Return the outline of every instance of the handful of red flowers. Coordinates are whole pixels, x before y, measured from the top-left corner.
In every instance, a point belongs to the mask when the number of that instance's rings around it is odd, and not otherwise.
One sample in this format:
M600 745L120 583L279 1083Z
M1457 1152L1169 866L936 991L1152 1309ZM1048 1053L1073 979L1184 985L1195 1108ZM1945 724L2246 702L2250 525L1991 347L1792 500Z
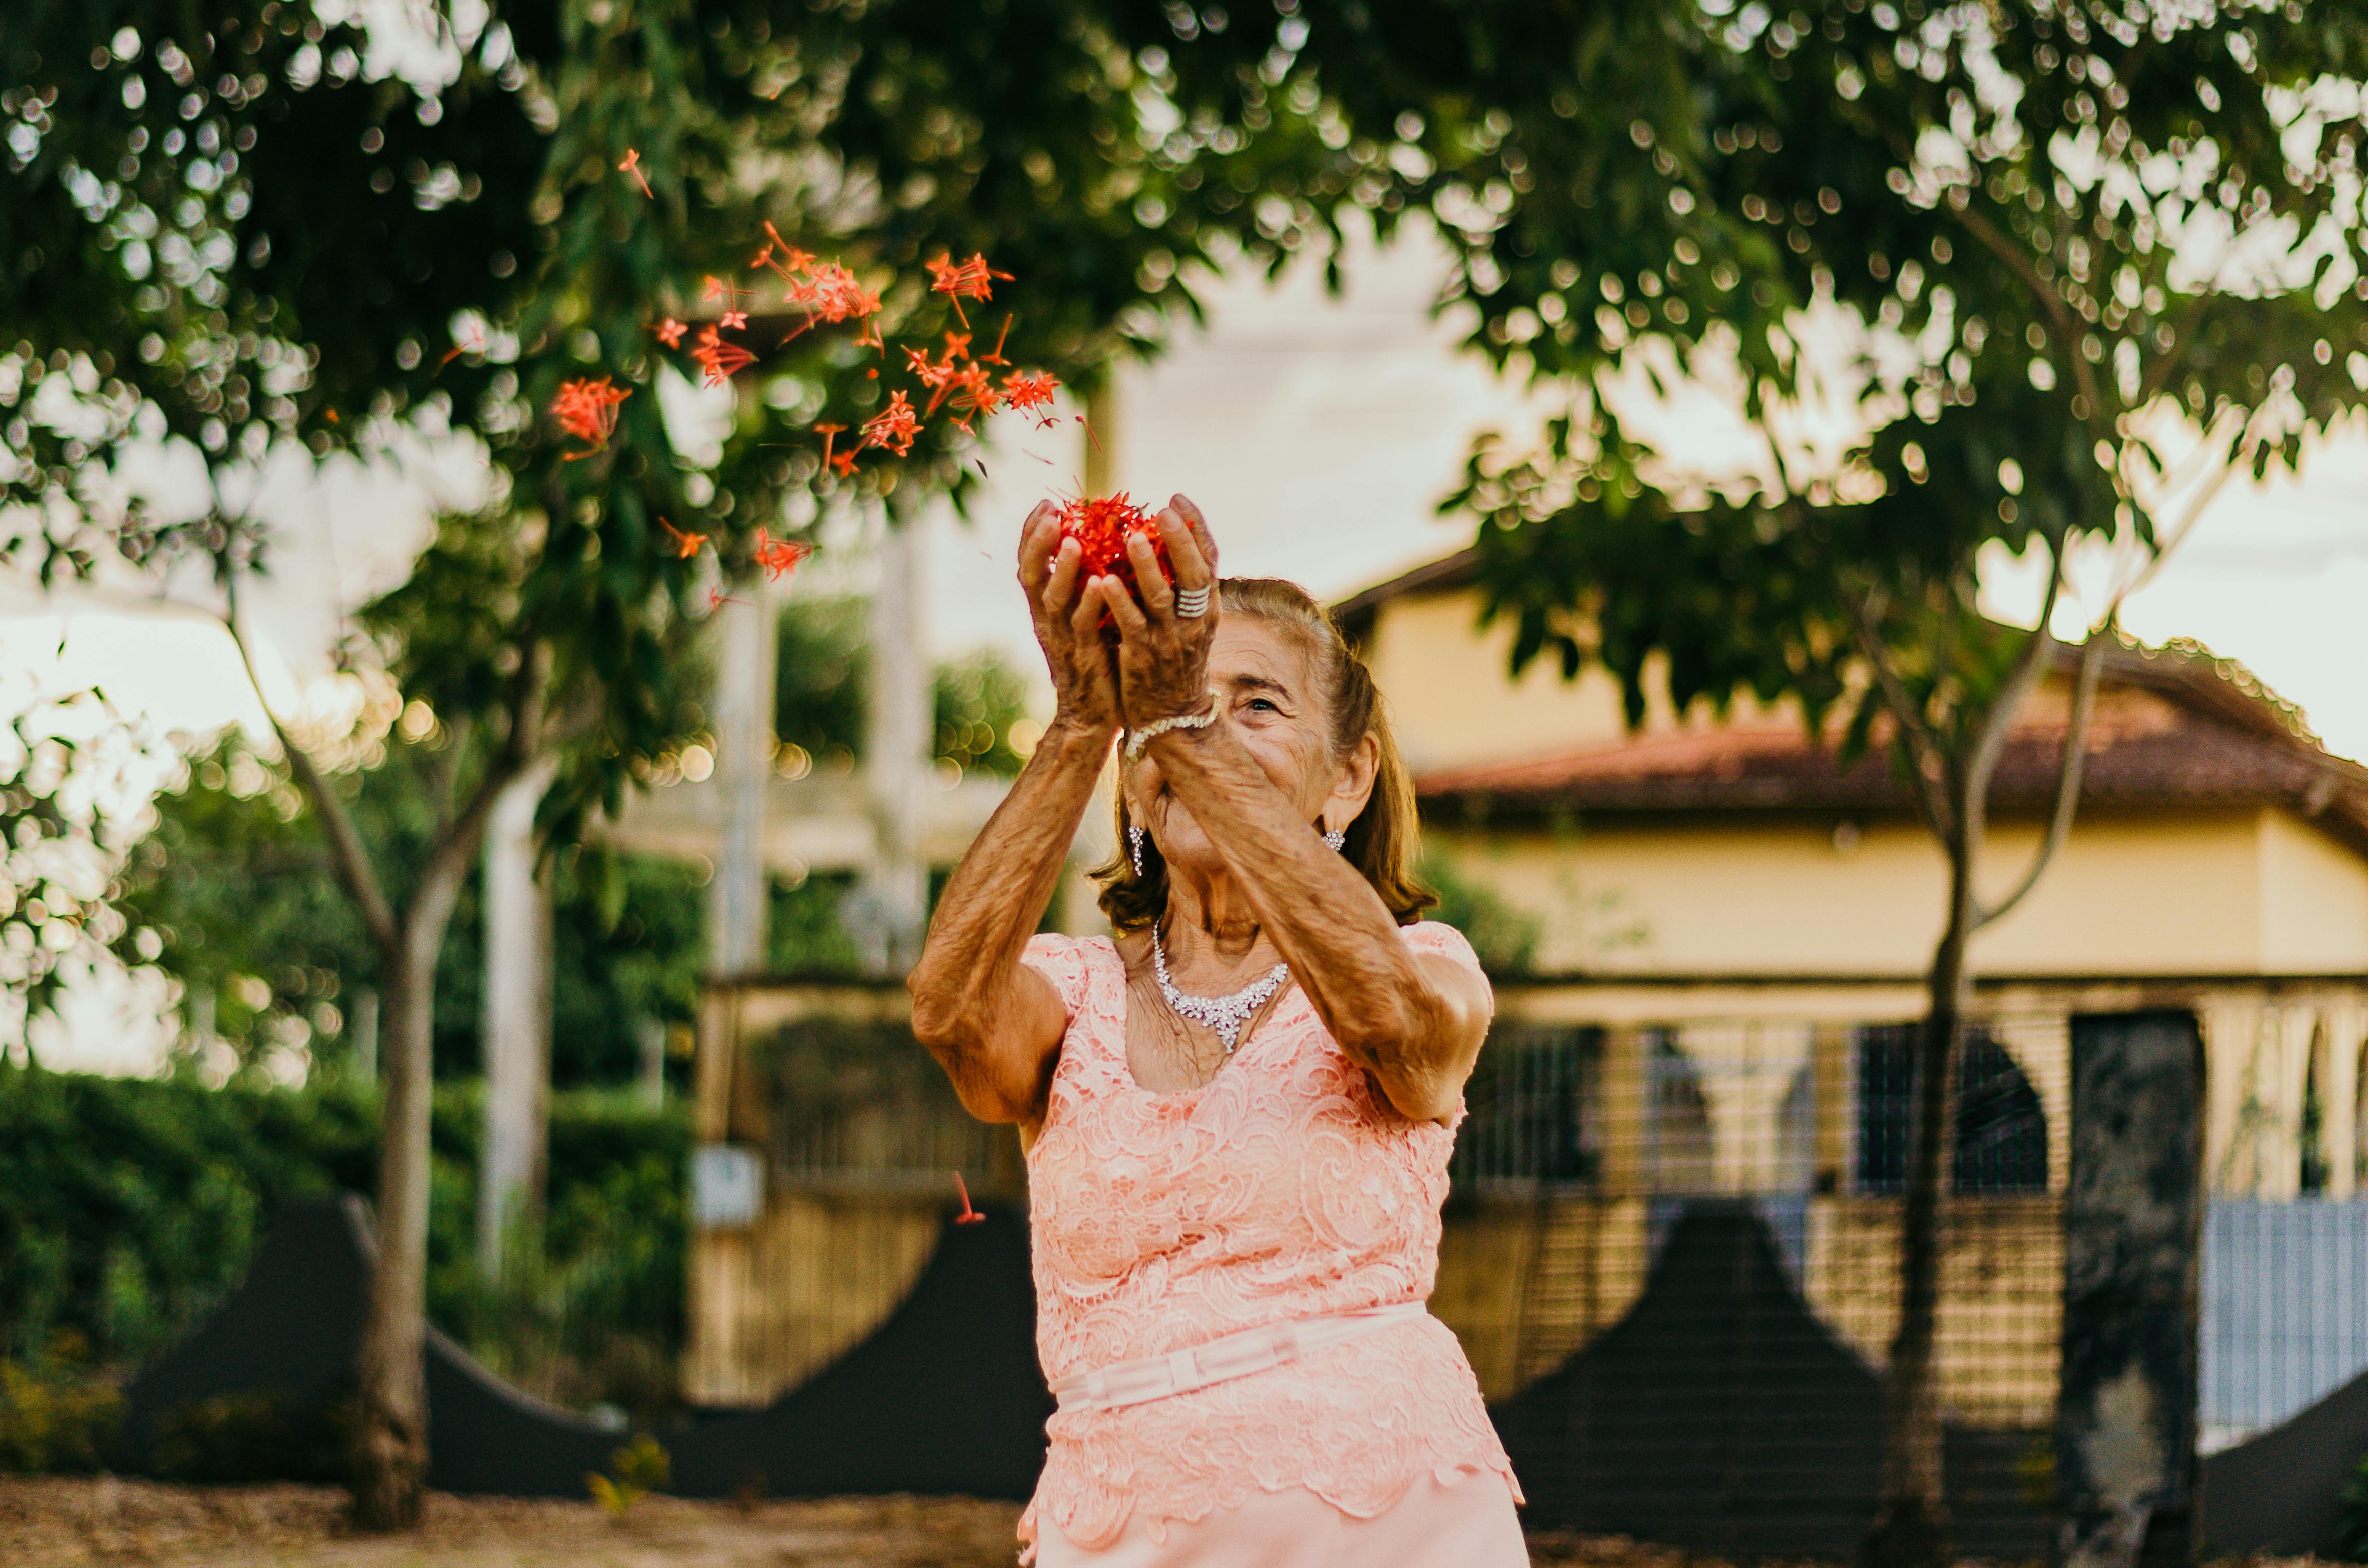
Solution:
M1090 574L1115 574L1124 580L1140 603L1141 591L1127 547L1130 538L1140 535L1151 542L1161 572L1172 585L1174 569L1156 518L1121 493L1111 496L1077 498L1062 503L1056 515L1062 536L1077 540L1081 550L1081 565Z

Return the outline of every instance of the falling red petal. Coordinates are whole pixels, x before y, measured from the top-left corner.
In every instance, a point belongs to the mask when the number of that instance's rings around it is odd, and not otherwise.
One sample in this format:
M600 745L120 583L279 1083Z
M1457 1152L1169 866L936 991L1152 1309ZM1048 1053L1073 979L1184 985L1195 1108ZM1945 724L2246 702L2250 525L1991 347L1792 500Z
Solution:
M637 149L629 149L626 156L618 166L619 171L631 174L641 187L645 197L654 199L654 193L640 165L640 154Z
M952 1173L962 1204L962 1212L955 1217L955 1224L970 1224L983 1222L986 1217L973 1207L966 1185L960 1172Z

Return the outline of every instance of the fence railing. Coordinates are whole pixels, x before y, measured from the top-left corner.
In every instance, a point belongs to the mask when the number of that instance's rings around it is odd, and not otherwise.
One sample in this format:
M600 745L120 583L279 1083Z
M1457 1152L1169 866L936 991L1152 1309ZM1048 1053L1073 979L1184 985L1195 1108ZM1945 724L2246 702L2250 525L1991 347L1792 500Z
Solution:
M2210 1450L2284 1421L2368 1369L2368 1198L2301 1199L2217 1199L2207 1209L2203 1251L2201 1361L2202 1442Z

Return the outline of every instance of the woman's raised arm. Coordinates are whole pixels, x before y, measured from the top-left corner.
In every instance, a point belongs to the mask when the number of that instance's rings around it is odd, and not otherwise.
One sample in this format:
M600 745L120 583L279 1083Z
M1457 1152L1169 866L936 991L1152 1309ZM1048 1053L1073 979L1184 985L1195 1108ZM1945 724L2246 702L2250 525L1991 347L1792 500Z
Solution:
M1168 787L1201 827L1345 1054L1372 1074L1385 1098L1408 1119L1446 1120L1452 1116L1492 1020L1493 998L1485 978L1451 959L1409 948L1389 910L1358 869L1331 851L1252 757L1230 722L1213 722L1163 731L1147 743ZM1119 664L1124 718L1139 731L1216 699L1221 719L1230 713L1236 694L1211 691L1207 666L1217 617L1178 618L1173 590L1157 569L1147 542L1128 541L1142 595L1140 604L1116 578L1098 579L1087 595L1110 613L1120 633ZM1214 580L1214 546L1197 507L1180 495L1158 517L1180 585ZM1371 737L1352 761L1369 785L1373 759Z
M1055 715L1011 790L953 871L937 905L918 965L909 978L915 1035L944 1067L966 1109L985 1121L1033 1124L1042 1119L1053 1064L1067 1023L1064 1006L1051 983L1019 960L1045 912L1120 723L1111 654L1099 634L1100 603L1083 591L1078 545L1061 537L1050 503L1036 507L1022 532L1019 574L1055 687Z

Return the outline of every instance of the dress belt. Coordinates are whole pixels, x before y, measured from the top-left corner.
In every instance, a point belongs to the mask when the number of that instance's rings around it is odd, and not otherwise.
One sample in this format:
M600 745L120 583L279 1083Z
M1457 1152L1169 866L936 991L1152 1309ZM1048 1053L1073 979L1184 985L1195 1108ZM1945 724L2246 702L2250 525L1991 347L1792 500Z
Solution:
M1358 1338L1384 1327L1427 1315L1424 1301L1406 1301L1372 1308L1309 1317L1233 1334L1193 1346L1054 1379L1050 1387L1061 1409L1108 1410L1155 1401L1276 1368L1321 1349Z

